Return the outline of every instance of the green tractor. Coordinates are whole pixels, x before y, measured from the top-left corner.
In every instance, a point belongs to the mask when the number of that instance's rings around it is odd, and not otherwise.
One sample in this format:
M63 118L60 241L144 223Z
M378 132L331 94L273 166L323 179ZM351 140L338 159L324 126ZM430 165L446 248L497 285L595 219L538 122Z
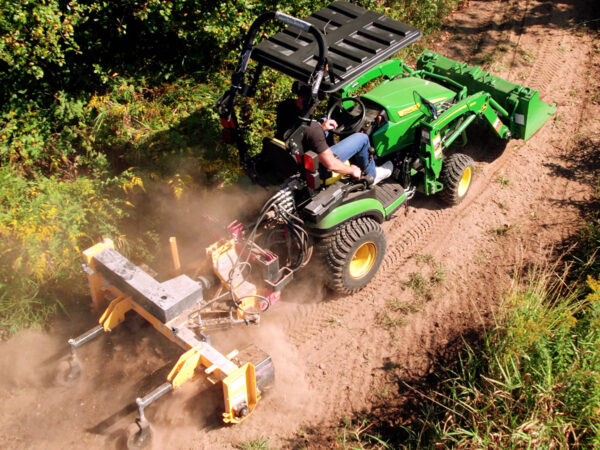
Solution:
M80 372L77 354L79 347L118 326L132 310L184 351L162 385L135 400L140 414L127 441L128 448L140 448L151 441L152 432L144 410L172 390L203 375L223 388L223 421L237 424L249 417L275 377L271 358L256 347L224 352L211 345L209 331L239 324L259 324L261 315L280 299L282 290L315 254L324 266L326 283L338 292L351 293L364 287L375 275L385 254L386 239L380 225L418 191L428 195L437 194L452 206L466 197L473 177L473 160L467 155L448 150L472 122L488 123L500 139L531 137L556 110L540 101L537 91L502 80L481 70L425 50L414 71L392 55L421 36L419 30L340 0L302 20L278 12L263 14L253 23L245 39L230 89L218 101L226 136L236 141L243 167L256 183L275 185L274 193L250 224L231 223L225 236L206 248L206 258L182 267L174 238L170 241L174 271L166 277L135 265L117 251L109 238L83 251L94 307L103 312L96 327L69 341L72 354L59 379L72 381ZM234 111L238 96L254 96L261 72L266 65L305 84L311 95L283 140L265 137L260 155L250 157ZM323 171L316 153L302 145L305 129L311 125L318 102L327 98L327 115L337 121L340 138L359 131L368 136L372 156L378 165L391 160L394 168L391 176L376 184L369 177L349 178ZM281 21L289 27L254 46L254 39L261 26L270 21ZM255 71L247 71L250 57L256 61Z
M419 30L375 12L366 10L347 2L337 1L302 20L277 12L266 13L256 19L244 39L237 68L233 75L230 88L220 99L218 105L225 139L236 144L244 170L256 183L279 185L277 193L269 200L248 234L237 233L238 241L249 241L276 254L283 267L277 270L270 283L279 287L291 279L293 273L306 265L314 252L324 265L326 283L339 293L351 293L364 287L374 276L384 257L387 240L380 226L418 191L426 195L438 194L449 205L459 204L468 193L474 174L474 162L470 156L449 149L459 137L466 144L466 130L473 122L489 125L499 139L528 139L555 113L555 106L542 103L537 91L499 78L477 67L457 62L427 50L419 56L415 71L392 55L421 37ZM310 94L286 139L265 138L260 155L251 158L235 113L238 96L254 96L264 66L274 69L308 86ZM302 146L304 132L314 118L316 107L326 99L327 118L334 118L339 125L335 132L341 138L355 132L366 133L371 145L370 153L378 165L390 160L394 167L392 175L375 186L368 177L357 180L333 174L320 167L316 152ZM257 44L255 38L262 25L273 21L283 22L286 28ZM251 58L256 64L254 70L247 70Z

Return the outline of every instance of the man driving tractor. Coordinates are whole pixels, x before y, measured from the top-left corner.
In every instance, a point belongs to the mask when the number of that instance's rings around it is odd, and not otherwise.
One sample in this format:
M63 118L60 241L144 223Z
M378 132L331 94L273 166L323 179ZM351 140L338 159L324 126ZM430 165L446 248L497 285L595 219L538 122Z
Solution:
M312 121L304 132L302 143L305 151L311 150L318 154L319 163L329 170L358 179L364 174L373 177L375 184L390 176L394 166L390 160L378 168L369 154L370 142L368 136L363 133L354 133L334 144L330 131L338 127L336 120L329 118L324 118L320 121ZM277 126L276 138L283 140L288 137L290 131L294 131L297 120L311 94L310 87L305 84L295 81L292 90L298 98L289 98L278 105L276 122ZM356 164L349 164L344 163L350 159Z

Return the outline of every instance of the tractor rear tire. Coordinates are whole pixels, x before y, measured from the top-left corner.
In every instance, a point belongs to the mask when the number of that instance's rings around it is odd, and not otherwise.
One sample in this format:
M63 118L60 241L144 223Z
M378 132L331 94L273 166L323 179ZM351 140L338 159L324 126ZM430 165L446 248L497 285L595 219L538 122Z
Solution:
M326 278L325 283L336 292L343 294L350 294L359 290L368 284L375 275L384 257L386 246L386 238L378 222L368 217L361 217L347 222L342 225L330 236L322 240L319 246L319 252L325 267Z
M440 178L440 182L445 186L440 193L441 199L450 205L456 205L462 202L467 194L471 184L474 168L474 161L470 156L460 153L455 153L444 159Z

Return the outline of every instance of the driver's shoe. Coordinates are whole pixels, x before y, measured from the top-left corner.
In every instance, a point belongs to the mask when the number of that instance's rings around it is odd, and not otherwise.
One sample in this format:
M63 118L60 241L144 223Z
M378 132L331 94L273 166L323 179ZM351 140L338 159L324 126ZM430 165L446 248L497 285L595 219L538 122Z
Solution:
M375 185L387 178L392 174L393 168L393 164L391 161L387 161L381 166L375 168L376 174L374 179L374 183Z

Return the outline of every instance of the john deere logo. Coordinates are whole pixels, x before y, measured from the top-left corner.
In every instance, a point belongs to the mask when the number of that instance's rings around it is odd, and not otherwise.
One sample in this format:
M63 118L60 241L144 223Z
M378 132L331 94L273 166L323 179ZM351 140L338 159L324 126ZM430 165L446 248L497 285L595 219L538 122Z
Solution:
M419 103L417 103L413 105L403 109L399 110L398 113L399 116L402 117L411 113L418 110L421 106L421 104Z

